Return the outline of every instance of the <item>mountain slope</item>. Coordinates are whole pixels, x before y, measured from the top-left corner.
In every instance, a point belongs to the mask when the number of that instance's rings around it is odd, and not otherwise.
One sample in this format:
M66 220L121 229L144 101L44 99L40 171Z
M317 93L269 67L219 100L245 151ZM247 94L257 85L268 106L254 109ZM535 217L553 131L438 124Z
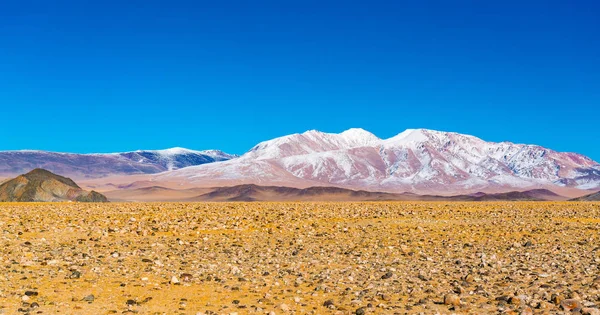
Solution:
M165 150L153 150L103 154L78 154L36 151L8 151L0 152L0 175L7 176L15 176L35 168L42 168L74 178L96 178L114 175L151 174L177 169L189 166L228 160L236 157L220 151L213 150L203 151L196 151L180 148L173 148Z
M487 142L473 136L422 129L409 129L389 139L380 139L363 129L351 129L339 134L324 133L314 130L282 137L260 143L239 158L214 165L208 164L158 174L152 178L157 181L166 180L188 182L193 184L216 183L223 186L234 183L303 187L329 185L357 189L392 191L409 191L417 193L442 192L449 194L483 190L490 191L555 187L573 187L581 189L600 187L600 164L580 154L558 152L538 146L503 142L499 143Z
M94 191L89 192L83 190L71 179L54 174L46 170L40 169L35 170L5 182L0 187L0 201L5 202L35 202L58 201L101 202L108 201L105 196Z
M573 201L600 201L600 192L596 192L588 195L577 198L571 199Z

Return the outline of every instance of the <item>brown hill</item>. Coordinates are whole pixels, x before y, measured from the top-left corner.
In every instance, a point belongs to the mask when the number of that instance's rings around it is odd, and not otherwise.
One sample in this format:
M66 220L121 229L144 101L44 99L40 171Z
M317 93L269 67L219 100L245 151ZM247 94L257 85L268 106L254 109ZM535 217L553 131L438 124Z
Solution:
M98 202L108 202L107 198L103 195L94 191L89 192L82 189L71 179L57 175L43 169L35 169L28 173L7 181L0 185L0 202L38 202L61 201Z
M546 189L532 189L534 190L520 191L513 191L501 193L486 194L481 192L467 195L445 196L423 196L425 200L433 198L429 200L443 200L466 201L548 201L565 200L566 198L551 191Z
M564 200L565 198L548 190L538 189L519 192L515 191L503 193L491 194L479 193L471 195L444 196L428 195L420 195L408 193L397 194L381 192L359 191L335 187L311 187L303 189L277 186L260 186L252 184L215 188L210 192L189 199L185 201L399 201L404 200L427 201L498 201L502 200L511 201L531 201L554 200Z
M252 184L247 184L229 187L219 187L208 193L189 199L188 201L353 201L357 200L364 201L389 200L411 200L403 194L398 194L378 192L358 191L334 187L311 187L302 189L289 187L273 186L260 186Z
M600 201L600 192L596 192L588 195L577 198L571 199L573 201Z

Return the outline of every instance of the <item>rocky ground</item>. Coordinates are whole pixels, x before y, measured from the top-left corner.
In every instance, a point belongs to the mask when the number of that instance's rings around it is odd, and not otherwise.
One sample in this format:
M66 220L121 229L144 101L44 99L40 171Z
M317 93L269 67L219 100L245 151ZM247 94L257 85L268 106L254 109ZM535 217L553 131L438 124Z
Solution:
M379 203L224 203L0 204L0 287L0 313L12 314L305 314L600 314L600 203L540 202L464 203L446 202L383 202Z

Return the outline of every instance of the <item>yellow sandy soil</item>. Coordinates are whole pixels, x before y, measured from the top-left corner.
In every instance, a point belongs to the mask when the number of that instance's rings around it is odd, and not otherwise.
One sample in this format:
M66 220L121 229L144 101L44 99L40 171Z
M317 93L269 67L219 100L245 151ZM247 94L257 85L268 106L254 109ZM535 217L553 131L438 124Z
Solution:
M481 314L503 312L553 314L560 311L561 306L552 302L553 293L565 299L571 298L591 306L600 304L600 203L544 202L455 203L449 202L392 202L348 203L119 203L99 204L65 203L0 204L0 310L7 314L29 313L56 314L107 314L129 312L143 314L248 314L354 314L360 307L367 314L439 314L462 313ZM461 302L456 305L443 304L446 294L456 294ZM502 296L519 297L511 300L510 304L502 301ZM26 291L36 291L38 295L24 298ZM82 300L89 295L95 296L92 302ZM187 282L182 274L191 274ZM179 284L170 283L173 276ZM128 306L128 299L136 303Z

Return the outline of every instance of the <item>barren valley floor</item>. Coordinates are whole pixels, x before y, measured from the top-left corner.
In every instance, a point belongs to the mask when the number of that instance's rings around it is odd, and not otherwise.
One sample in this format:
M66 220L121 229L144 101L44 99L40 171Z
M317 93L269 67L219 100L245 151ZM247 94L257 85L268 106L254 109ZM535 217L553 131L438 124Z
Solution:
M120 203L98 204L68 203L0 203L0 314L120 314L124 313L159 314L450 314L560 314L579 309L581 313L599 314L600 294L600 203L580 202L521 202L475 203L448 202L290 203Z

